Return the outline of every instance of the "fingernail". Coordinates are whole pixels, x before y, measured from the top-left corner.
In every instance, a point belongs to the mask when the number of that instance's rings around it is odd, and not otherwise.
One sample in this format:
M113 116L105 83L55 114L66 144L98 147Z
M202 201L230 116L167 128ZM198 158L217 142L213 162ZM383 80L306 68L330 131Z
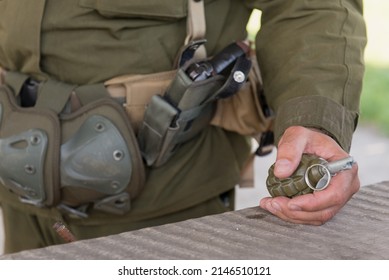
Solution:
M275 170L274 168L275 173L279 174L283 174L288 173L291 165L291 162L289 160L283 159L279 159L281 160L277 160L275 166Z
M303 209L299 206L294 204L292 204L288 206L289 209L293 211L300 211Z
M280 211L281 211L281 209L280 205L276 202L273 201L269 203L267 208L270 212L274 214Z

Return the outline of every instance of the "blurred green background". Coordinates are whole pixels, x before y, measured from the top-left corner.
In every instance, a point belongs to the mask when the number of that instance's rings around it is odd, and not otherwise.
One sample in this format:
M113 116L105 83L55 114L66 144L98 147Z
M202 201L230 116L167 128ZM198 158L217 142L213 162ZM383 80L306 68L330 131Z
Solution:
M366 0L364 3L364 13L367 27L368 41L365 53L366 70L364 79L360 110L361 112L360 121L360 125L373 126L389 137L389 0ZM260 12L255 10L248 26L249 33L252 39L258 28L260 20Z
M364 0L365 16L368 35L368 43L365 54L366 70L362 95L361 102L361 123L376 126L384 133L389 136L389 51L389 19L388 15L389 9L389 0Z

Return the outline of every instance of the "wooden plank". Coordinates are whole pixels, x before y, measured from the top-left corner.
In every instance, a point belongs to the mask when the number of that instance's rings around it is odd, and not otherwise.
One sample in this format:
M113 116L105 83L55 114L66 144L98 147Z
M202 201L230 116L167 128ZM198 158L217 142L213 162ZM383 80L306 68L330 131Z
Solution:
M184 221L178 223L143 229L116 235L27 251L1 256L0 259L148 259L275 259L389 259L389 182L384 182L363 187L333 219L324 225L320 226L297 225L285 222L257 207Z

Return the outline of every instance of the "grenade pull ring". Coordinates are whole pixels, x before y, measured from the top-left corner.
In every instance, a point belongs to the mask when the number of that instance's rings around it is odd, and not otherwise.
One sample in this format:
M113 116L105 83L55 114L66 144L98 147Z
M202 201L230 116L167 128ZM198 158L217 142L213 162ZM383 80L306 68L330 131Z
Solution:
M323 190L329 185L331 177L331 174L328 168L323 164L314 164L310 166L309 166L306 171L304 175L304 179L306 183L309 188L315 191L318 190ZM314 185L311 182L309 174L313 171L313 168L317 168L321 174L322 176L320 180Z
M322 190L328 187L329 183L330 183L331 177L335 176L338 172L351 169L354 164L357 162L350 156L343 159L331 162L319 163L310 165L305 172L304 177L305 182L309 188L315 191ZM317 181L317 183L313 185L312 181ZM319 180L315 179L319 176Z

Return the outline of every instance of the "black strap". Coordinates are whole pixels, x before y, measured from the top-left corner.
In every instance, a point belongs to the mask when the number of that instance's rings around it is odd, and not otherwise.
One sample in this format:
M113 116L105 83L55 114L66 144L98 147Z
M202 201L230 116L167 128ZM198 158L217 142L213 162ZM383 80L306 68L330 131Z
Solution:
M259 146L256 151L255 154L258 156L265 156L271 153L273 149L274 145L274 132L269 130L262 133L260 138L258 141Z
M215 94L216 99L217 98L226 98L231 96L238 92L243 85L247 79L251 66L251 61L244 56L242 56L237 59L233 68L230 74L222 88Z

